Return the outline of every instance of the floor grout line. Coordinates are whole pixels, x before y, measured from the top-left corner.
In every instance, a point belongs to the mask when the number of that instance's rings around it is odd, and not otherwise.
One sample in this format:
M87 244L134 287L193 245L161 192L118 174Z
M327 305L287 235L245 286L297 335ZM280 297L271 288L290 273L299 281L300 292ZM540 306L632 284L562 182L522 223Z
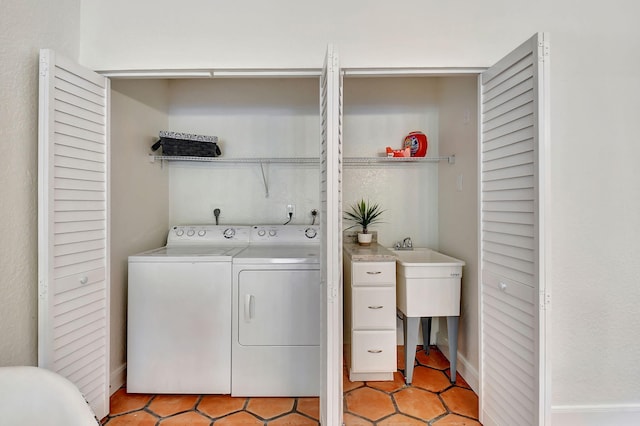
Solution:
M352 416L371 426L376 426L396 416L403 415L422 424L432 425L450 415L456 415L469 420L475 425L480 425L476 417L471 417L458 411L467 413L471 410L477 410L477 396L460 375L457 383L450 384L450 368L444 355L436 348L432 347L429 355L417 352L414 361L414 382L410 385L404 384L404 370L397 369L401 379L394 378L390 385L376 385L377 382L360 381L358 386L344 392L343 405L343 412ZM232 410L217 417L212 416L201 410L200 404L204 401L205 395L198 395L191 408L162 416L151 410L152 402L158 401L157 409L161 408L159 395L149 394L147 402L136 408L129 408L120 413L107 416L102 424L106 426L119 424L136 425L133 414L144 412L155 419L158 426L174 417L192 412L197 414L204 424L215 426L219 421L245 413L264 426L277 421L281 422L288 416L299 416L319 426L319 419L298 410L300 399L309 397L292 398L293 404L289 410L272 416L267 419L251 411L250 400L259 398L244 397L240 410ZM414 395L420 395L424 392L436 396L440 406L445 412L430 419L422 419L406 408L404 412L397 400L400 393L409 389L417 389L421 391ZM354 412L358 395L362 394L364 390L377 392L389 399L389 411L374 421L367 418L366 402L359 401L360 405L366 407ZM437 372L442 374L449 385L436 392L416 384L415 372L424 367L435 372L430 374L429 378ZM456 411L452 410L442 395L455 388L462 389L447 397L453 400L457 397L464 406ZM112 395L112 404L122 403L126 405L127 395L125 386ZM348 372L343 369L343 380L348 381ZM468 392L475 396L475 401L466 394ZM136 399L143 399L136 394ZM408 397L414 394L403 394ZM349 394L352 398L348 402Z

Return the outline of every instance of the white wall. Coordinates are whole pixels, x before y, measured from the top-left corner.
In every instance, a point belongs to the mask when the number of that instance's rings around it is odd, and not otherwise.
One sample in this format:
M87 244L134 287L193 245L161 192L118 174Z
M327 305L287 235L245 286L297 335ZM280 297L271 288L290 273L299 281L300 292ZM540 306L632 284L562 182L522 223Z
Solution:
M441 78L439 82L440 126L440 148L442 152L455 153L455 164L442 164L439 169L438 214L439 242L439 251L466 261L463 271L461 298L461 309L458 344L459 370L465 379L474 389L478 389L479 339L478 261L477 256L478 232L478 193L477 158L478 148L477 105L478 101L477 76ZM446 319L439 318L440 331L438 337L438 344L448 350ZM460 178L462 185L457 184Z
M319 78L296 78L292 79L249 79L175 80L170 82L170 101L169 130L207 135L218 136L223 158L300 157L318 158L320 142ZM214 223L213 209L220 208L220 224L253 224L258 223L281 224L287 220L286 209L287 204L295 204L295 215L291 223L312 223L311 209L319 210L319 166L315 164L265 164L265 176L269 191L267 196L260 164L171 162L170 167L170 224Z
M72 59L77 59L79 44L80 0L65 0L53 3L30 0L3 0L0 9L0 143L2 149L0 157L0 199L2 203L0 214L3 232L0 242L0 366L13 365L35 365L37 361L37 175L38 54L40 48L52 48Z
M640 324L636 309L640 301L640 262L636 259L640 248L640 171L635 160L640 157L640 144L634 142L640 132L640 79L636 78L640 63L640 27L636 22L640 7L635 0L623 0L606 4L595 1L552 0L474 1L399 0L394 2L361 0L346 2L335 0L311 3L288 0L243 2L169 1L84 0L81 55L82 62L94 68L257 67L319 67L326 43L333 41L340 51L343 66L488 66L538 30L552 33L551 100L552 139L550 171L552 175L550 224L552 228L548 278L553 287L551 351L553 391L552 403L557 411L605 410L637 410L640 399L640 341L634 337ZM163 25L171 26L171 30L157 31ZM12 224L24 223L16 217Z
M438 156L439 120L437 78L390 78L344 78L343 157L369 157L384 156L386 146L396 149L402 148L405 136L412 131L423 131L428 137L428 156ZM385 211L382 217L382 222L370 228L378 232L378 243L388 247L407 237L411 237L416 247L431 247L437 249L438 241L438 163L404 164L395 165L384 164L346 165L343 170L343 203L346 209L363 198L379 204ZM353 223L343 221L346 228Z
M167 127L168 119L168 85L166 81L141 80L112 80L111 109L111 263L110 323L111 327L110 354L111 384L113 393L124 381L124 369L126 361L126 325L128 256L146 250L164 245L169 227L168 215L169 211L168 170L162 168L159 162L153 164L148 161L149 148L157 139L158 131Z

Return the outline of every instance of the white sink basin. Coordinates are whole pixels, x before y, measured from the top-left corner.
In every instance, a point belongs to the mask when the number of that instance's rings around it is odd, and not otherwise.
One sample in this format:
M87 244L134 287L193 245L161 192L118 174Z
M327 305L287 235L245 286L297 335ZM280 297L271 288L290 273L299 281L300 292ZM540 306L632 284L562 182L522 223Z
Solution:
M421 267L446 266L455 265L464 266L466 262L446 255L428 248L415 248L412 250L391 250L398 258L398 262L404 266L413 267Z
M391 250L397 256L396 281L397 306L404 315L412 317L458 316L460 312L460 292L463 261L427 248L415 248L411 250Z

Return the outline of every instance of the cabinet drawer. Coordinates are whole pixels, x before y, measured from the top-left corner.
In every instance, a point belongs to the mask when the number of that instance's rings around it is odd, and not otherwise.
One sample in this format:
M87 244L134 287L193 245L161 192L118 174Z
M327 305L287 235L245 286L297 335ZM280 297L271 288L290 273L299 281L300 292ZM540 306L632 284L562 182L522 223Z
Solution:
M386 331L354 331L352 345L352 358L351 371L355 373L374 372L383 372L396 371L397 367L396 336L395 330L390 330Z
M353 286L366 285L392 285L395 283L396 275L395 269L396 265L395 262L354 262L352 265L352 272L353 276L352 283Z
M354 329L396 329L396 314L395 291L394 287L356 287L352 289L352 325Z

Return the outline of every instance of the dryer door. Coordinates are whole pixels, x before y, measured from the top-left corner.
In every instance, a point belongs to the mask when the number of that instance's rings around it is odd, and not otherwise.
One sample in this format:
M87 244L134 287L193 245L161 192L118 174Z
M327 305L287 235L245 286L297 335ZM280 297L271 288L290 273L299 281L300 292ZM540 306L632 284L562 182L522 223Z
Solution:
M316 346L320 344L320 269L308 270L292 270L288 269L266 270L243 270L238 273L238 339L241 346Z

